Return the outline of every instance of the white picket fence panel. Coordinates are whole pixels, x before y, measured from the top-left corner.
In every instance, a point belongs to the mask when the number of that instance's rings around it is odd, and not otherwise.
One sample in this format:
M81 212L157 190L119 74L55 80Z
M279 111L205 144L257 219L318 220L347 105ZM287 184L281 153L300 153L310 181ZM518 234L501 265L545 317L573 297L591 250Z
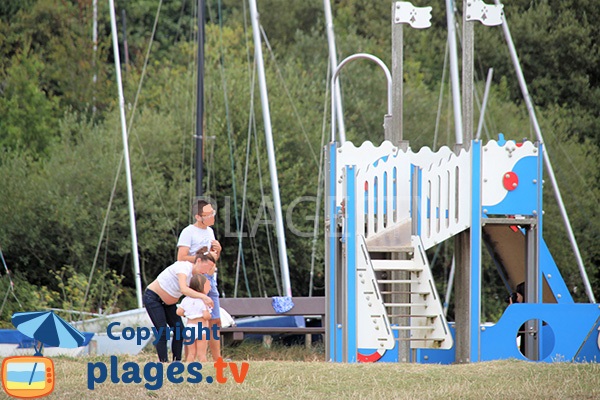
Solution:
M471 170L471 150L463 150L457 155L447 147L442 147L438 152L434 153L428 148L422 148L417 154L413 153L412 163L422 169L420 179L421 189L419 225L421 238L425 249L430 248L443 241L470 227L471 223L471 181L472 177Z
M471 220L471 151L463 150L457 155L445 146L435 153L425 146L417 154L410 150L403 152L386 141L379 147L375 147L371 142L366 142L358 148L348 142L338 149L336 170L337 182L340 192L335 204L341 204L343 183L346 178L344 174L346 165L355 165L356 211L356 234L369 238L410 219L411 215L411 177L413 165L420 169L420 184L421 190L419 224L419 229L425 249L429 248L468 228Z

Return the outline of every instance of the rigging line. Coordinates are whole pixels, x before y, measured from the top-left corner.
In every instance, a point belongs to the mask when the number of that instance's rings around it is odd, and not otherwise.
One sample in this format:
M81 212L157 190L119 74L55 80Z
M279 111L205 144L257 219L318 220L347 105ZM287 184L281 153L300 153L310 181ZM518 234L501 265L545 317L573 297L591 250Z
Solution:
M250 237L250 243L251 251L255 264L259 267L257 268L259 275L258 274L259 282L259 294L263 297L269 297L266 289L266 285L262 271L259 254L257 250L257 246L256 242L255 237Z
M102 267L102 275L106 272L108 253L109 233L107 232L106 234L104 255ZM102 297L103 299L105 284L105 280L103 279L101 280L100 295L99 294L98 313L102 315L103 302ZM145 278L143 274L141 278Z
M262 171L259 154L257 130L256 124L256 120L257 119L253 118L253 122L254 128L253 130L255 139L255 151L257 162L257 167L259 179L259 183L261 194L261 203L259 207L263 207L263 212L266 218L267 213L265 201L264 202L265 196L262 175ZM281 297L281 288L276 266L277 263L274 255L274 251L273 244L271 240L271 235L268 222L265 225L268 246L274 278L275 279L278 293Z
M483 105L481 99L480 101L479 92L477 89L477 85L473 85L473 91L474 97L478 107L479 107L480 114L486 110L484 108L483 110ZM483 129L485 133L488 140L490 140L490 136L489 133L485 119L485 114L482 123L483 121Z
M148 162L148 158L146 155L139 136L133 126L133 123L136 113L137 106L141 92L142 85L144 80L152 46L157 28L161 8L163 0L160 0L155 17L153 28L149 41L139 82L132 110L130 114L129 127L129 131L136 139L137 143L142 155L141 159L142 159L145 166L148 171L153 172ZM150 182L152 183L161 205L161 209L164 213L167 220L169 216L165 210L167 209L160 190L153 174L150 174ZM177 233L173 230L171 230L173 234Z
M446 127L446 138L445 143L446 143L451 147L450 145L451 141L452 126L452 122L451 118L447 118ZM453 106L452 101L448 101L447 104L447 110L446 115L451 116L453 116Z
M120 174L117 174L114 181L113 186L109 200L103 223L101 230L100 236L96 250L91 270L89 275L88 282L82 303L80 311L80 319L82 319L82 314L86 304L89 293L90 288L95 270L105 231L107 226L111 208L113 203L114 198L116 193L116 189L119 177ZM119 163L118 170L120 170L122 166L124 158L122 154Z
M248 12L246 8L246 1L243 2L244 28L247 58L248 72L248 80L250 81L251 75L256 73L256 63L252 61L249 42L248 38L251 37L251 33L249 33L247 19L248 21ZM259 178L259 185L261 193L261 202L260 206L264 208L265 206L264 202L265 196L262 177L262 171L260 162L257 131L256 120L254 113L254 108L252 108L252 114L253 131L255 139L255 149L257 160L257 167ZM278 276L273 246L271 239L271 235L268 224L265 224L267 242L269 251L270 262L273 270L273 274L276 285L278 295L281 296L282 292ZM254 103L254 84L250 89L252 94L251 100L253 106ZM264 210L265 214L266 216L266 210Z
M251 64L251 59L249 42L248 37L252 34L249 34L248 25L247 21L248 17L246 6L246 2L242 0L243 8L243 14L244 30L243 28L246 47L247 63L248 68L247 69L248 79L250 82L250 77L252 73L253 68L251 68L252 62Z
M477 89L476 85L473 85L472 91L474 95L474 98L478 106L481 114L482 106ZM462 48L462 30L458 28L460 28L460 22L461 18L455 18L457 28L456 31L459 42ZM483 123L483 128L486 134L486 138L490 141L490 136L489 131L486 120L485 116L484 114ZM482 79L480 72L482 72L475 69L475 72L480 82ZM473 59L476 59L479 64L480 69L482 68L481 61L475 54ZM454 11L456 12L458 11L455 7Z
M193 117L189 127L191 133L188 137L185 129L182 133L182 157L181 162L182 170L187 171L189 174L186 179L182 173L181 187L185 190L182 197L188 199L188 210L191 210L191 206L195 195L195 180L194 171L195 159L194 152L196 141L195 135L196 129L196 121ZM199 32L194 31L195 24L190 21L190 37L194 44L199 40ZM191 212L188 211L184 224L185 225L193 223L194 217ZM194 73L198 69L194 67L192 72L188 69L188 76L199 78ZM191 62L195 67L197 62L196 55L190 55ZM194 17L198 18L198 8L194 7L195 11ZM186 151L189 147L188 160L186 163ZM190 110L194 108L190 102L189 106ZM186 114L194 115L193 110ZM177 232L181 231L178 224L177 226ZM176 258L177 249L175 246L174 250ZM182 169L186 165L190 167L186 169ZM197 80L193 86L196 87ZM178 222L180 216L178 211ZM187 191L186 189L187 182Z
M0 316L2 315L3 311L5 305L9 294L12 290L10 284L9 285L5 294L4 301L3 299L2 306L0 308Z
M251 113L253 130L255 141L255 149L257 160L257 167L259 178L259 185L261 193L261 202L259 206L264 208L265 204L264 203L265 196L262 175L262 168L260 163L259 150L259 139L257 134L258 130L256 123L254 104L254 88L256 85L254 83L250 89L252 95L251 99L252 105L252 109ZM246 7L246 2L243 2L244 20L244 26L246 49L248 72L248 81L250 81L250 77L256 74L257 65L252 59L250 48L250 39L252 35L248 28L248 11ZM273 271L273 275L278 295L281 296L282 290L277 271L277 263L275 260L273 244L271 240L271 235L268 224L265 224L267 243L270 261ZM255 238L253 238L254 244L255 242Z
M256 68L251 68L252 63L251 62L250 49L248 37L249 35L247 19L248 17L246 6L246 2L242 0L243 10L243 28L247 62L246 61L248 82L251 82L250 87L250 99L251 103L249 117L249 124L255 125L254 121L254 93ZM256 248L255 238L250 237L250 245L254 263L260 267L261 264L259 254ZM261 291L261 279L264 292L265 288L264 279L262 279L262 274L258 275L259 281L259 295ZM238 281L238 277L236 276L235 284L237 288ZM249 163L249 158L247 158L247 163ZM281 293L279 289L277 293ZM249 125L249 131L251 128Z
M553 146L557 145L560 150L565 156L569 164L581 182L583 187L587 188L588 192L592 199L594 199L596 203L599 203L598 198L590 188L590 186L586 183L585 179L579 170L575 165L572 158L569 156L569 152L565 150L564 145L557 137L555 133L550 130L550 134L552 135L551 142L548 139L546 146L552 144ZM563 180L568 183L567 179Z
M10 272L8 268L4 257L3 254L1 246L0 247L0 257L2 261L4 267L9 280L9 285L7 289L6 295L3 302L2 306L0 309L0 314L1 316L6 301L9 293L11 293L19 305L20 308L23 309L23 307L16 295L14 289L14 283L11 276Z
M163 0L160 0L158 5L152 32L149 41L140 78L132 110L130 114L129 127L131 131L132 128L136 110L139 98L147 67L151 50L157 27L161 8Z
M229 108L227 82L224 66L224 61L225 55L223 43L223 31L222 18L221 1L219 0L218 3L219 30L219 42L220 47L219 68L221 75L221 79L223 87L223 96L226 115L227 134L229 145L229 152L231 167L231 176L234 202L236 229L238 236L242 228L241 227L238 213L237 198L237 191L234 154L235 152L232 134L231 117ZM247 275L243 254L241 255L242 267L247 291L250 297L252 296ZM241 234L238 239L241 243Z
M309 297L312 297L314 284L314 276L316 252L317 236L318 236L322 190L324 158L325 134L326 134L328 102L329 88L329 84L326 84L326 90L324 98L325 99L324 103L322 127L321 146L318 177L317 180L317 198L315 204L315 217L313 231L313 238L311 256L311 262L309 284ZM326 77L326 82L329 82L331 73L331 63L328 63Z
M162 5L162 0L160 0L157 11L152 32L148 46L140 80L132 109L128 126L130 127L128 135L135 131L132 128L136 110L142 86L146 71L153 40L155 34L161 7ZM123 159L124 155L122 152L121 157L115 176L115 182L110 197L109 204L107 208L107 216L109 212L116 190L116 184L119 178L123 164ZM133 134L137 139L143 155L143 149L139 141L137 134ZM164 208L164 203L160 194L158 190L159 198ZM92 274L96 263L96 259L95 258L92 268ZM149 168L147 162L146 157L143 157L147 167ZM99 247L102 240L102 234L99 240ZM90 282L86 290L86 294L89 290ZM84 305L86 300L84 299Z
M316 154L310 141L292 97L289 91L275 57L269 41L261 23L259 27L270 55L275 67L277 74L280 79L283 86L285 92L289 100L295 115L300 125L301 130L305 138L314 160L316 166L320 165L317 159Z
M259 295L263 292L263 297L267 297L267 291L265 279L262 270L262 265L257 247L256 236L250 236L250 242L251 252L253 257L255 261L256 266L259 290ZM280 290L276 292L278 295L282 295Z
M578 184L571 179L562 179L563 174L568 174L568 170L564 173L559 169L559 174L557 179L562 181L561 185L562 185L566 193L572 193L574 189L573 186ZM582 202L582 197L585 198L584 196L570 196L568 203L569 207L575 209L584 209L586 204ZM593 224L591 224L589 219L587 219L581 223L582 227L581 230L585 230L591 235L596 235L598 231ZM591 190L582 178L583 185L587 187L591 196L598 204L598 199ZM572 163L572 161L565 152L565 156L568 158L568 162L573 168L577 168ZM547 148L550 146L550 141L543 142ZM576 173L580 178L581 176L577 170ZM563 150L559 145L559 149ZM558 201L554 202L558 204Z
M256 242L256 238L250 234L250 237L251 250L257 270L257 274L259 290L259 294L262 292L266 297L266 284L262 272L261 264L259 254L257 250ZM252 126L256 129L255 123L254 96L254 89L255 85L253 84L251 88L251 107L249 115L249 124L248 128L249 142L251 143ZM281 291L277 277L275 277L276 283L276 289L279 296L281 296ZM247 162L249 165L250 156L248 152L247 157ZM256 69L254 69L253 80L254 81ZM246 196L244 196L244 201L246 200ZM272 252L270 257L273 257ZM249 233L251 230L249 228Z
M212 193L216 193L216 187L215 168L208 168L208 166L214 166L215 140L207 140L215 138L215 136L205 136L203 144L208 144L208 155L205 151L205 160L203 164L207 168L206 181L206 186L209 197ZM207 116L206 121L206 132L210 131L212 127L212 122ZM211 104L207 108L211 107ZM214 186L211 189L211 185Z
M188 132L194 132L194 122L192 121L189 126L185 127L181 132L180 140L181 152L180 171L189 171L189 177L186 179L185 173L178 174L179 178L179 187L181 187L183 195L178 192L177 201L177 210L175 224L174 228L175 232L180 232L183 228L180 224L182 217L183 199L193 199L192 189L191 187L194 182L193 170L194 156L193 149L189 153L189 158L186 162L187 147L192 148L195 140L193 134L188 137ZM186 214L184 225L187 226L193 217L189 211L190 210L191 200L186 203ZM190 186L189 191L186 196L185 192L186 182ZM184 109L190 110L192 107L191 101ZM191 138L192 143L188 146L188 140ZM187 115L192 115L191 111L187 113Z
M250 156L249 155L250 146L252 139L252 131L254 112L254 83L251 88L251 107L249 115L246 163L246 168L244 180L244 190L242 212L242 228L244 225L244 216L248 213L245 209L247 201L246 191L247 185L247 175ZM249 234L251 252L254 262L255 268L257 272L258 286L259 296L262 292L266 296L264 277L263 277L260 266L260 258L256 249L256 244L255 237ZM237 297L237 291L239 280L239 258L243 253L240 239L240 246L238 249L238 258L236 266L236 272L234 292L234 297ZM253 81L255 76L253 75Z
M449 52L449 37L446 43L445 50L445 54L443 67L442 76L440 84L440 91L438 103L438 108L436 117L436 121L432 149L435 153L439 129L439 124L441 116L441 110L443 103L443 98L446 70L448 66Z
M182 27L182 21L185 14L185 7L186 1L182 1L181 3L181 7L178 21L177 22L177 28L176 32L174 36L174 40L176 41L178 40L179 36L182 32L181 25Z
M194 153L192 149L190 152L190 160L186 163L187 136L189 132L195 132L195 120L193 112L195 108L192 100L192 96L186 96L186 104L183 108L189 110L184 115L193 116L187 120L188 127L184 122L180 137L181 141L181 156L180 171L189 171L189 178L186 179L185 173L179 174L179 186L183 189L178 193L177 200L177 210L174 228L175 232L180 232L184 228L181 226L183 203L184 199L189 199L184 209L186 209L184 226L186 226L194 219L190 212L191 208L191 200L193 197L193 186L195 183L193 173ZM188 28L189 35L188 39L193 43L197 42L198 38L198 33L196 29L196 25L190 18L190 25ZM188 67L186 81L193 81L197 68L193 68L192 72ZM188 61L187 65L195 65L195 59L197 53L189 52ZM190 136L192 142L190 146L193 150L195 143L194 133ZM185 193L186 183L189 185L189 193ZM198 11L196 6L195 16L197 16ZM177 248L174 248L176 259ZM194 83L193 88L198 87Z
M256 240L254 236L250 236L250 241L251 253L255 261L254 265L257 277L257 283L259 296L267 296L266 291L266 285L262 271L260 260L257 249Z
M243 257L243 248L242 244L243 230L245 220L247 193L249 159L252 135L252 119L254 102L252 100L248 123L248 131L246 147L246 160L244 174L241 219L241 225L242 229L237 231L238 241L238 250L236 264L236 277L234 289L234 298L237 297L238 282L241 257ZM253 74L251 90L254 91L254 80L255 76ZM253 91L250 96L253 100Z
M254 87L255 73L253 76L251 91L251 106L249 115L248 126L247 146L246 153L246 163L244 177L244 190L242 198L242 223L241 221L242 230L239 234L239 242L236 272L236 279L234 293L234 297L237 297L237 288L239 277L239 270L240 256L243 257L242 237L244 224L249 222L245 221L245 217L248 212L246 209L247 201L247 186L248 172L250 161L250 153L252 138L252 129L254 113ZM254 264L257 276L257 281L259 293L264 293L266 285L265 284L260 267L260 261L257 256L256 248L254 237L250 236L251 250L254 260Z

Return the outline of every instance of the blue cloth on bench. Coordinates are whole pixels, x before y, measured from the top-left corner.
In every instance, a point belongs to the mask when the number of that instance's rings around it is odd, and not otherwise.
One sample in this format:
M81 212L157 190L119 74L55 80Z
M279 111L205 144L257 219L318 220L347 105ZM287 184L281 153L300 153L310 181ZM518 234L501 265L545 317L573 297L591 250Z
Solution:
M276 313L284 313L290 310L294 307L294 304L291 297L287 296L281 297L276 296L272 298L272 306Z

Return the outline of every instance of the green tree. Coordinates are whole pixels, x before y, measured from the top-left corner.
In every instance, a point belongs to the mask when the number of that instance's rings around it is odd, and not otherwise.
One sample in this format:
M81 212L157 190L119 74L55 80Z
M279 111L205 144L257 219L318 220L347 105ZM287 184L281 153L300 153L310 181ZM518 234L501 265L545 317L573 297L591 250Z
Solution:
M43 153L52 140L58 123L58 102L56 98L47 96L40 87L41 75L44 65L31 51L26 50L15 57L13 63L2 77L4 82L3 95L0 99L0 145L13 150L18 149L26 149L35 154Z

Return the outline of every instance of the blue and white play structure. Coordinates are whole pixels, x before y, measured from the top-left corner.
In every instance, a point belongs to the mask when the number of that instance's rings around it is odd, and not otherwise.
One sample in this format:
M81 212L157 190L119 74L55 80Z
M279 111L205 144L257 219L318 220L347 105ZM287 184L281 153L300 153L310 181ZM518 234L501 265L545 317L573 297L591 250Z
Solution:
M396 83L383 62L374 56L360 53L347 58L332 70L332 116L339 104L335 98L336 81L342 67L350 61L361 58L376 62L384 71L388 82L388 109L384 119L385 138L392 138L398 145L387 140L377 146L368 141L357 147L346 140L340 127L340 142L336 141L336 118L332 117L332 136L327 148L326 203L326 357L333 362L407 361L444 363L484 361L511 358L544 362L561 361L600 362L600 304L596 304L575 243L575 253L591 304L575 303L543 239L543 169L547 165L549 178L557 189L549 160L544 150L543 141L501 5L484 4L482 0L465 1L463 43L463 80L464 114L460 108L457 54L450 52L456 145L454 149L444 147L435 152L425 147L414 153L406 141L402 141L401 104L395 115L392 99L401 98L403 75L398 51L392 54L394 75L401 77ZM505 140L503 135L484 144L472 133L472 82L473 58L471 52L474 20L486 26L502 26L538 142ZM524 302L509 305L495 324L482 322L482 251L487 250L509 292L524 282ZM453 238L456 263L454 323L447 323L442 302L435 285L425 250ZM414 7L409 2L394 2L392 25L392 45L400 43L402 23L420 29L430 26L432 7ZM453 7L447 12L450 48L455 48Z
M498 141L492 140L485 144L476 140L454 152L445 146L435 153L425 147L416 153L396 147L386 140L378 147L367 141L358 147L349 142L328 144L328 161L326 221L327 358L336 362L397 361L399 342L409 343L412 362L455 362L456 336L459 331L468 336L468 361L482 361L512 358L539 361L600 361L600 304L575 304L542 236L543 218L542 188L543 146L538 142L505 140L501 134ZM468 328L447 323L425 251L468 230L470 268ZM506 285L513 289L521 282L526 282L525 303L509 305L497 324L481 322L482 250L488 249ZM462 312L457 302L456 313Z

